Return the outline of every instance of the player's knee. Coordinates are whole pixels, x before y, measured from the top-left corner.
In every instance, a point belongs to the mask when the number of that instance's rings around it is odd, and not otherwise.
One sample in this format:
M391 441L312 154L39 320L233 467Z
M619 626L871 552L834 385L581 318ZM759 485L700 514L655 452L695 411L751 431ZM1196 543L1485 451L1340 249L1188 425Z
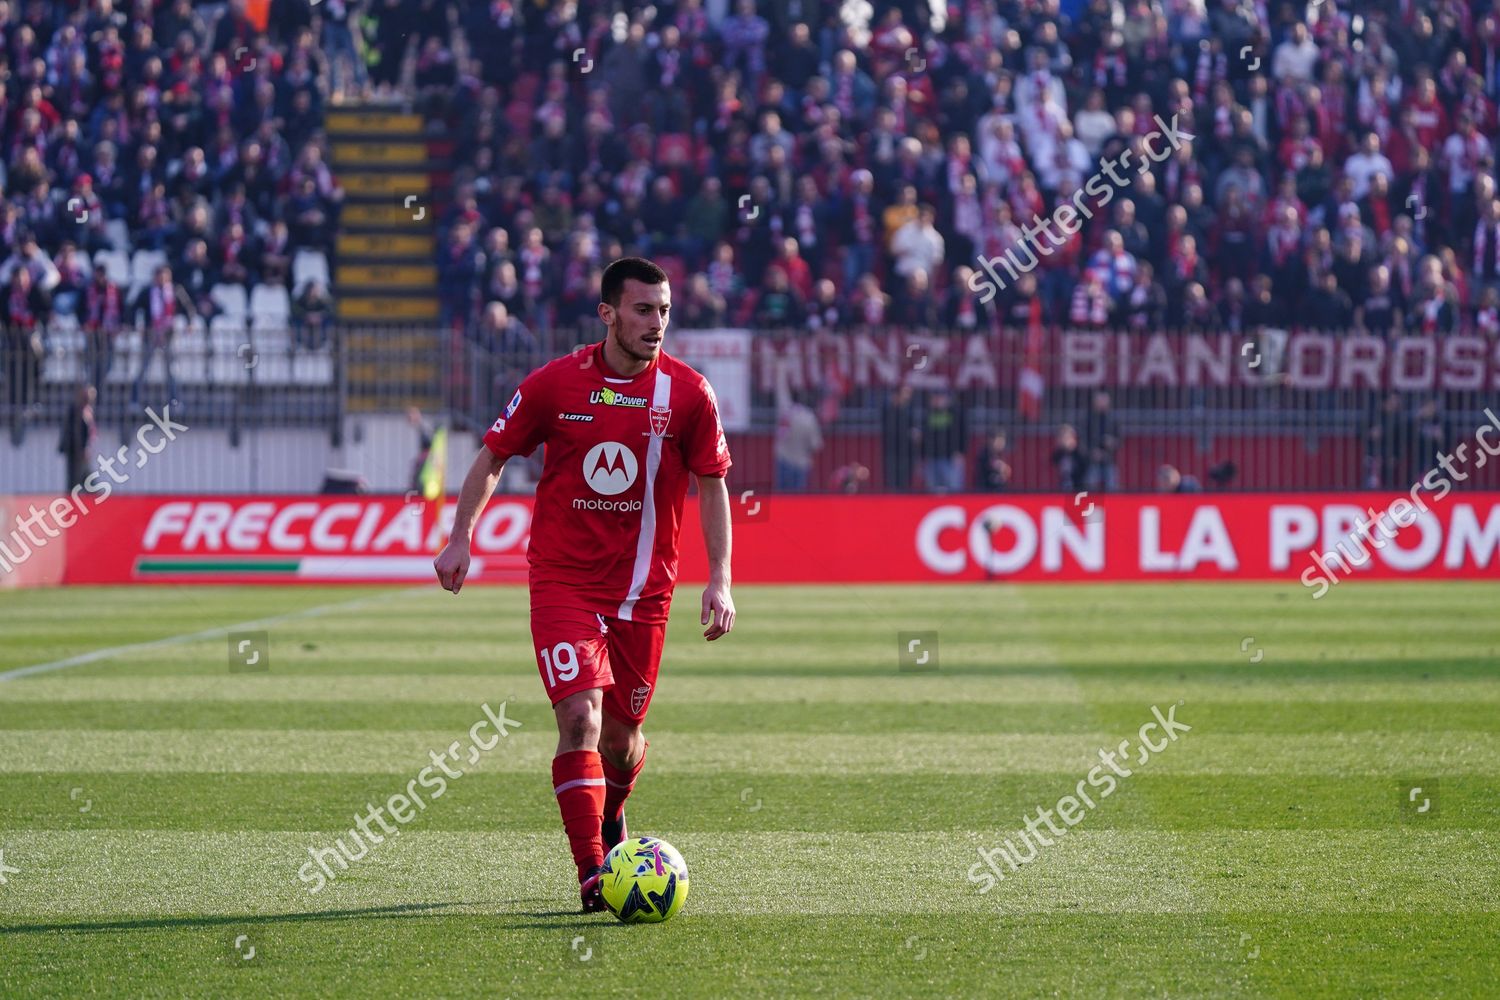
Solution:
M593 749L597 747L600 735L600 710L584 701L573 704L562 704L557 707L557 718L559 734L562 743L573 749Z
M638 748L644 741L639 727L625 728L611 727L600 736L600 752L612 760L626 760L638 756Z

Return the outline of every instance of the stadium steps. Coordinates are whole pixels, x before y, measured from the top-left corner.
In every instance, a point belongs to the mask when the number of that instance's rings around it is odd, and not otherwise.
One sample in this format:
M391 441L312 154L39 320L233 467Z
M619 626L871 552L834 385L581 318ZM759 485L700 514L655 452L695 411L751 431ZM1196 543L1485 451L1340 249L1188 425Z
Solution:
M440 394L441 343L434 327L439 315L435 261L435 178L423 116L394 110L387 106L350 104L329 112L326 123L331 159L346 196L337 237L334 279L337 318L365 329L348 336L357 356L381 358L379 363L352 366L348 372L349 408L360 413L408 406L436 407Z

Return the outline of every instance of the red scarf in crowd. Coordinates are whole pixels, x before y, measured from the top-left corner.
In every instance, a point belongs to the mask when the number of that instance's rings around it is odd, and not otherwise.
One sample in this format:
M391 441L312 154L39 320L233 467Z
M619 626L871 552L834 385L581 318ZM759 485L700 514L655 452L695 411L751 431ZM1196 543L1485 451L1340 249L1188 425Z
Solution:
M93 330L101 329L112 331L119 330L121 314L120 290L112 283L106 282L103 286L92 282L88 287L86 297L86 306L87 328Z

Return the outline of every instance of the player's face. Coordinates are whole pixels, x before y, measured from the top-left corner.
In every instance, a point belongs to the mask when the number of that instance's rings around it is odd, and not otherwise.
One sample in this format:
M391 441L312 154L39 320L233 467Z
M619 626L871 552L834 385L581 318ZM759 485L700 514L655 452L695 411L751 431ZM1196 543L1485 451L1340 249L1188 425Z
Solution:
M628 278L624 285L619 306L609 310L613 315L606 318L611 336L626 355L640 362L649 363L656 359L660 353L671 305L669 283L649 284Z

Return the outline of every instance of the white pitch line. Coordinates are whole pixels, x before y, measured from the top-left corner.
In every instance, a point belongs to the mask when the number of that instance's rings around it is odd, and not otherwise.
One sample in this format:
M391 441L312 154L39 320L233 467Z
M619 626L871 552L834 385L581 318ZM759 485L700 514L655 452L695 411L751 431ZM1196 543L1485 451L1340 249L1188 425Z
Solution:
M289 621L319 616L332 611L353 608L398 596L410 594L421 588L403 588L402 590L378 594L349 601L317 606L262 619L144 642L99 649L60 660L16 668L0 673L0 682L104 660L123 653L166 647L223 636L231 632L267 626Z

